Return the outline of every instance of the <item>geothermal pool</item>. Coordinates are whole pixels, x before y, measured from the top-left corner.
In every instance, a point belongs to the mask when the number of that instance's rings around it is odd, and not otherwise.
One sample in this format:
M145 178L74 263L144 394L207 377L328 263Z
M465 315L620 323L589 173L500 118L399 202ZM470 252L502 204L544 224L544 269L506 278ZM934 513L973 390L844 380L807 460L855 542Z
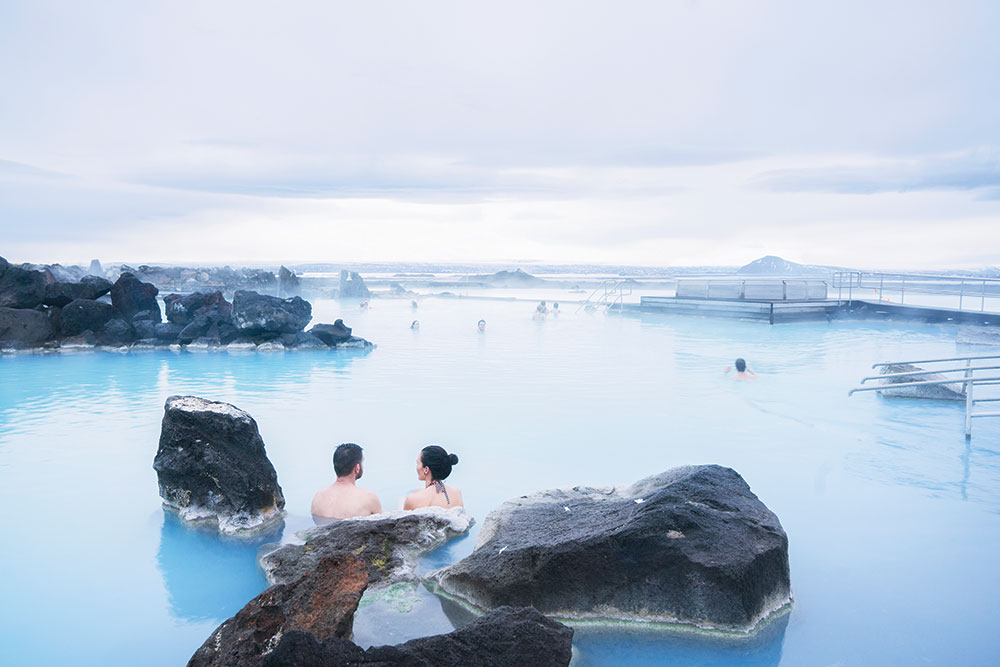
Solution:
M416 484L412 463L420 446L438 442L462 457L452 476L477 520L508 497L559 485L627 483L677 465L714 462L735 468L780 519L789 536L794 607L751 640L722 639L636 626L576 629L575 660L578 665L752 665L993 664L1000 649L1000 566L1000 420L978 419L971 442L963 437L963 405L846 394L876 361L998 352L995 348L957 346L953 326L845 322L778 325L660 315L577 314L569 303L559 319L532 321L533 302L425 298L415 312L408 301L376 300L369 311L331 301L314 302L316 322L342 318L379 347L372 352L199 353L151 352L0 356L0 497L3 507L1 663L13 665L182 665L215 627L267 585L255 562L257 543L236 543L186 528L161 509L153 463L165 397L183 392L231 402L254 415L285 494L289 514L283 538L308 525L311 494L332 479L332 446L354 440L366 449L365 485L377 492L388 509ZM436 597L404 591L405 605L375 601L358 611L358 643L388 643L449 628ZM459 559L474 546L475 531L428 558L427 569ZM736 356L744 356L761 377L751 384L722 379L722 370ZM489 322L485 335L475 330L481 316ZM420 332L409 331L410 320L420 319Z

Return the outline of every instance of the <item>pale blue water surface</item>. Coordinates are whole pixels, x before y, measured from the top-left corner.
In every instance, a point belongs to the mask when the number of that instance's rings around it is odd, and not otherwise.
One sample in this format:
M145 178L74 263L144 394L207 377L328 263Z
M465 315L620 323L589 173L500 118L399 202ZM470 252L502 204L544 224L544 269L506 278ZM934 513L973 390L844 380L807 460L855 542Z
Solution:
M509 497L560 485L627 483L681 464L716 463L735 468L780 519L789 536L794 608L751 640L736 641L644 628L577 628L576 664L772 665L995 664L1000 646L1000 420L978 420L971 442L964 440L962 404L846 395L875 361L988 353L990 348L956 346L953 326L846 322L777 325L661 315L604 316L566 311L559 319L531 320L534 303L428 298L413 312L408 301L377 300L368 312L327 300L315 303L316 321L344 320L379 346L374 352L194 353L175 351L0 356L0 499L2 506L0 661L12 665L182 665L215 627L267 586L255 562L257 547L275 535L248 544L189 529L161 509L153 463L166 396L189 393L233 403L254 415L285 493L289 515L282 539L309 525L312 493L332 479L330 457L334 444L355 440L367 450L363 484L377 492L388 509L416 484L413 461L421 445L438 442L462 457L452 476L477 520ZM419 590L403 593L404 605L375 600L358 611L358 643L390 643L451 627L437 599ZM457 560L473 549L476 531L427 558L425 570ZM761 376L750 384L723 379L720 372L737 356L744 356ZM475 331L480 316L489 322L485 335ZM419 333L408 329L412 318L422 321Z

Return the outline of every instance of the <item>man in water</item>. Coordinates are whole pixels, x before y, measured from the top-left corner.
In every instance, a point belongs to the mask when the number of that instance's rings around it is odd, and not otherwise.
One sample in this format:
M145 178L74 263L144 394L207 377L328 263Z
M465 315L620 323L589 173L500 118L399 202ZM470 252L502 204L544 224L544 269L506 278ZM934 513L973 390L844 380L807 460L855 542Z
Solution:
M746 365L744 358L737 358L735 361L733 366L728 366L725 370L724 375L728 375L735 365L736 374L732 379L739 380L752 380L757 378L756 373Z
M485 332L486 328L486 322L484 319L480 319L477 324L478 331L481 332Z
M382 510L380 502L374 492L357 487L355 482L363 476L363 449L355 443L346 443L338 446L333 456L333 465L337 478L335 482L317 492L313 499L311 509L314 519L318 523L324 523L330 519L343 519L380 513Z

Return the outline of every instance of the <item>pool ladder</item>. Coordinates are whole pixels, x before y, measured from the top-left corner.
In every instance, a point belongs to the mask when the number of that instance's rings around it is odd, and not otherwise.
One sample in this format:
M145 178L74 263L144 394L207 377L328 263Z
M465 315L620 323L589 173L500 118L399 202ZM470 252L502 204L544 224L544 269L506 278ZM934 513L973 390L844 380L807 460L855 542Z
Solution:
M583 310L591 311L602 306L608 311L617 307L620 313L624 308L624 296L632 295L632 287L625 280L617 279L602 280L601 285L594 289L587 299L579 305L576 312Z
M978 411L974 409L978 403L1000 402L1000 397L982 398L974 398L976 386L1000 385L1000 374L996 373L1000 369L1000 365L986 365L972 366L973 361L1000 360L1000 355L980 355L972 356L877 363L872 368L900 365L933 364L952 362L965 362L964 366L883 374L865 377L860 381L862 385L868 380L894 378L910 378L933 374L961 373L961 376L942 380L914 380L888 384L884 383L874 386L858 386L849 391L849 396L861 391L874 391L907 387L962 384L962 390L965 395L965 437L971 439L972 419L984 417L1000 417L1000 411ZM976 371L995 371L989 376L976 376Z

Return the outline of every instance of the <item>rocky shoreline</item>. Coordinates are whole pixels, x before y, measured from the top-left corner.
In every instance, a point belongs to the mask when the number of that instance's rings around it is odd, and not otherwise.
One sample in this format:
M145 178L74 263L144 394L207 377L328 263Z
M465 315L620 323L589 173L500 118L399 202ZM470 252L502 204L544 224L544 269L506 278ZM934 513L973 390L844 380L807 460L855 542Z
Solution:
M162 311L156 286L123 272L114 283L97 276L84 276L77 282L57 281L50 272L12 265L0 256L0 353L68 351L87 349L101 349L119 351L160 349L281 351L288 350L371 349L374 344L354 335L341 319L331 324L316 324L306 332L305 328L312 318L312 304L297 296L283 298L237 289L230 303L220 291L165 295Z

